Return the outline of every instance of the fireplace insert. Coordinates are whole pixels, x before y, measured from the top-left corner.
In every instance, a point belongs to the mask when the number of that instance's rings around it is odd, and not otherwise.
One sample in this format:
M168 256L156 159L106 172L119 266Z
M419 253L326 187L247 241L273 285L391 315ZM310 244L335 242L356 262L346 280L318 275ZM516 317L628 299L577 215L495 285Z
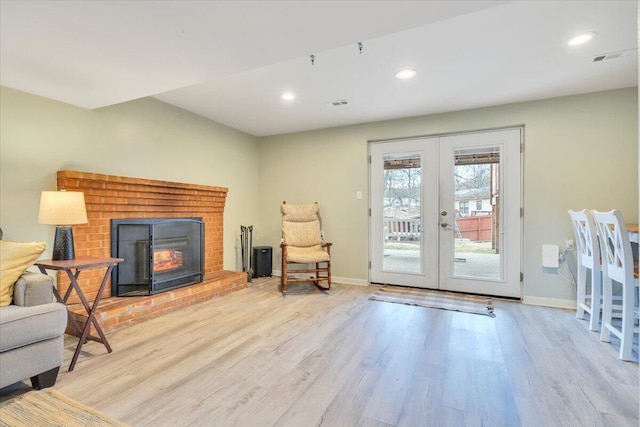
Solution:
M111 252L113 257L124 258L124 262L120 263L112 272L112 295L123 296L150 295L193 284L203 282L204 244L204 230L202 218L174 218L170 219L111 219Z

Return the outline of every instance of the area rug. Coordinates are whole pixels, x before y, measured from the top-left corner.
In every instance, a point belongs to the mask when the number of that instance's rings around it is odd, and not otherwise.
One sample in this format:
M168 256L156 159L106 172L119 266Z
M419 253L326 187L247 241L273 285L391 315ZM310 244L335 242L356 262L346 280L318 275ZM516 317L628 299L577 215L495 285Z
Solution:
M493 303L490 297L429 290L394 286L384 286L372 295L369 300L386 302L409 305L431 308L449 310L495 317Z
M112 427L127 427L127 425L104 414L88 406L79 403L65 396L53 389L47 389L30 391L24 394L0 404L0 426L23 427L31 427L35 426L42 427Z

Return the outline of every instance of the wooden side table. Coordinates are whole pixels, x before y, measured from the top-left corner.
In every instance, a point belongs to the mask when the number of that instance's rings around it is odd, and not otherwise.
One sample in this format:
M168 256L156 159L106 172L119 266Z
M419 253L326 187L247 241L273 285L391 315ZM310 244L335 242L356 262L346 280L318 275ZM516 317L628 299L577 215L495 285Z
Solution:
M73 370L82 347L89 339L103 344L109 353L113 352L95 316L103 292L113 267L125 260L121 258L95 257L77 257L72 260L57 261L51 260L39 260L35 264L43 274L47 274L45 270L50 270L65 271L70 279L70 285L62 299L54 286L54 293L58 301L66 305L72 290L75 289L88 315L87 321L82 331L69 311L68 316L77 333L81 335L69 368L69 372ZM81 271L86 270L100 268L107 268L92 305L90 305L83 293L77 281ZM99 336L98 338L89 334L91 324L93 324Z

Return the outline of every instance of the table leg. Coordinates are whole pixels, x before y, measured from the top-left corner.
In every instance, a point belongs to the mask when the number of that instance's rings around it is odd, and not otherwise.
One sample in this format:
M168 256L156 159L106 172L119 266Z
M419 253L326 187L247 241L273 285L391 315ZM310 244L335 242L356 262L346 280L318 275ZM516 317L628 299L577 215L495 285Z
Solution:
M90 316L91 320L94 324L96 331L99 335L108 352L109 353L113 352L96 318L95 317L95 313L97 309L109 277L112 271L113 266L109 266L106 271L95 299L92 307Z
M77 281L80 274L80 270L77 270L73 275L70 270L66 270L66 271L71 283L63 299L66 305L72 290L75 289L78 296L86 312L89 313L90 311L90 306L88 301L84 295ZM76 327L76 332L80 333L84 331L78 325L74 318L73 321ZM83 344L87 342L85 337L85 340L81 342ZM89 322L87 320L87 325Z
M77 281L80 271L76 271L75 276L67 269L67 273L72 284L71 287L75 288L78 295L84 307L88 314L88 317L84 327L70 365L68 371L72 371L74 368L83 345L90 338L102 343L106 348L109 353L113 352L95 316L95 312L96 312L109 276L114 266L109 266L105 274L92 306L91 306L82 292ZM89 333L92 324L93 324L100 338L91 337ZM67 294L65 297L68 298Z
M68 288L64 298L61 297L56 287L57 286L53 286L53 292L57 302L61 303L66 305L68 299L72 288L71 286ZM77 334L81 333L81 329L75 319L67 309L67 314L69 322L71 323ZM38 267L41 273L47 275L46 269L38 265Z

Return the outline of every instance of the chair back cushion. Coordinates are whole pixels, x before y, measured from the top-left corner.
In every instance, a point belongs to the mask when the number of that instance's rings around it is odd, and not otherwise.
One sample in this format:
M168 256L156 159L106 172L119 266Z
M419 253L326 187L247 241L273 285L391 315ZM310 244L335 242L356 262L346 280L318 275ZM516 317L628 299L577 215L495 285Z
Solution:
M288 245L298 247L307 247L321 244L320 226L318 220L314 221L308 222L295 222L283 221L282 230L284 242Z
M283 221L292 222L308 222L320 219L318 216L319 209L317 203L307 204L298 204L300 205L282 203L281 207L282 217Z
M14 284L19 277L27 268L31 267L44 251L46 247L46 243L26 242L15 242L0 240L0 306L9 306L12 300Z
M287 245L299 247L308 247L318 245L322 243L318 213L318 205L314 203L312 204L303 204L299 205L287 204L281 204L282 220L282 236L284 241Z

